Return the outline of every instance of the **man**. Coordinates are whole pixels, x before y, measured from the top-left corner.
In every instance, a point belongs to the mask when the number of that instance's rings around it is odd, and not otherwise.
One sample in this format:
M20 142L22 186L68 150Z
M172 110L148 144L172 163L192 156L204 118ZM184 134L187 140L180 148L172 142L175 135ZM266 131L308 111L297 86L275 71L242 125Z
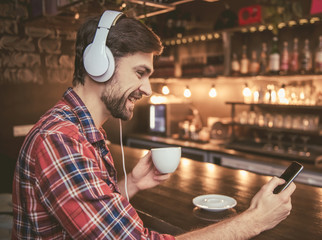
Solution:
M123 180L117 183L113 160L106 143L106 134L102 127L103 123L111 117L127 120L131 119L135 102L143 96L148 96L152 93L148 77L153 73L153 57L162 53L162 45L158 37L149 29L139 21L123 16L116 12L106 11L101 18L90 19L80 29L77 36L73 88L68 89L61 100L41 118L28 135L23 145L18 159L14 178L13 193L14 224L12 233L14 239L174 239L173 236L157 233L146 229L136 212L125 196L131 197L140 190L152 188L170 176L160 174L153 166L150 153L143 157L128 176L126 189ZM294 184L280 194L273 194L273 189L285 180L274 178L254 196L248 210L235 217L214 225L175 237L179 239L247 239L275 226L289 214L291 209L290 196L295 189Z

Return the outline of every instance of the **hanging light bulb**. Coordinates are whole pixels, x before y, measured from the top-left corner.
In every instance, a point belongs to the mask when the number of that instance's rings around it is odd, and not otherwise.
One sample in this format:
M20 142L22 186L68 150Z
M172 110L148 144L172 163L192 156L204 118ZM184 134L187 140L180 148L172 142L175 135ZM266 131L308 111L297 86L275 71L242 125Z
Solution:
M167 85L165 83L162 88L162 92L164 95L168 95L170 92L170 91Z
M209 96L212 98L215 98L217 96L217 92L215 86L216 85L212 85L212 86L209 92Z
M191 92L188 86L187 85L184 91L184 97L189 98L191 97Z

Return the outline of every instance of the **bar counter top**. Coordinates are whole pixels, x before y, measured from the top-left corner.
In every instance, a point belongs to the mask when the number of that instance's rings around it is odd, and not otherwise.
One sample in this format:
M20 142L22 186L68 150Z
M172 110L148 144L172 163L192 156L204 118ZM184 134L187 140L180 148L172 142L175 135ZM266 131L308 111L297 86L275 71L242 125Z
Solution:
M162 233L166 233L175 235L212 224L226 218L242 212L247 209L252 198L261 187L263 185L271 179L271 177L257 174L242 170L232 169L214 164L196 161L186 158L182 158L178 168L167 181L154 188L137 193L130 201L136 209L144 222L145 226ZM272 239L276 240L283 239L322 239L322 188L296 183L297 188L292 196L292 211L289 217L273 229L264 232L252 239ZM233 198L237 201L237 205L233 208L220 212L210 212L195 207L192 202L193 198L205 194L219 194L229 196ZM126 171L130 172L137 162L140 157L147 153L148 150L124 147ZM109 147L113 157L119 178L123 177L121 147L112 143Z
M128 139L135 139L171 145L179 146L187 148L201 150L219 154L225 156L231 156L244 159L250 160L250 161L266 163L272 165L281 165L282 167L286 167L290 164L292 160L284 158L274 156L270 156L262 154L252 153L253 152L240 151L232 149L226 147L224 140L212 140L207 143L200 143L196 142L177 139L159 136L154 136L146 134L132 134L128 136ZM320 164L318 168L313 162L301 161L297 161L304 165L304 170L322 175L322 164Z

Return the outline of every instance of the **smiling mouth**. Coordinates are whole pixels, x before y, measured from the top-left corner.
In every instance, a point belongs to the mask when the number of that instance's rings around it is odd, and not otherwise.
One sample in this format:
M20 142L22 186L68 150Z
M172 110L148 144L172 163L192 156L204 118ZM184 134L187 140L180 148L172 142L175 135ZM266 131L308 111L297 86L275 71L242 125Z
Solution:
M140 94L131 94L128 98L128 100L134 104L134 103L142 98L142 95Z
M136 101L140 100L140 98L129 97L128 100L134 104Z

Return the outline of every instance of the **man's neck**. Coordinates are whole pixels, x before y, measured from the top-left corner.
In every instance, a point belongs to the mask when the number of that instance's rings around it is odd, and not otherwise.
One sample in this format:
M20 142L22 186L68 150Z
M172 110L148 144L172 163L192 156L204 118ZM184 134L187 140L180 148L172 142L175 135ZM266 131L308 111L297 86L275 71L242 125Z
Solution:
M76 93L82 100L90 113L93 119L95 125L98 129L102 127L102 126L108 119L109 115L103 103L100 98L100 89L98 85L92 84L87 84L87 86L85 82L85 85L78 84L77 86L72 89L76 92Z

